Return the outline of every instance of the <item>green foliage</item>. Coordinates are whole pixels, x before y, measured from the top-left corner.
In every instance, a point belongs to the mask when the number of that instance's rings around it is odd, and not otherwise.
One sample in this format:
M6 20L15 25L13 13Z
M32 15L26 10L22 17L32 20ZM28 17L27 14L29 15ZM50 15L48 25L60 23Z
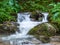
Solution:
M8 13L1 12L0 15L0 23L3 23L5 21L15 21L15 19L12 15L11 17Z
M1 8L5 9L6 12L11 12L9 13L16 12L17 13L19 11L20 7L18 4L19 3L15 0L5 0L1 2L0 1L1 7Z
M15 0L2 0L4 1L0 1L0 23L3 23L5 21L13 21L11 20L15 21L15 17L11 16L11 13L17 13L20 9L20 5L17 4L19 3Z
M51 15L49 16L51 16L50 20L54 22L56 22L60 24L60 3L54 4L56 3L53 3L48 6L52 7L50 10Z
M52 0L24 0L26 1L22 0L19 0L20 8L21 6L21 11L33 11L37 10L44 11L49 11L47 9L47 5L52 2L54 1Z

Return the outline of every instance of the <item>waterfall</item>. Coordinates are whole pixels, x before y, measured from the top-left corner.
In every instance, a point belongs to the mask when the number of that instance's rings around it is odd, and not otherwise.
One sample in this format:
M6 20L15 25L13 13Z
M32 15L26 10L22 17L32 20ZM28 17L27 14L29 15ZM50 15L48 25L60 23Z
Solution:
M37 21L31 21L30 18L30 13L19 13L16 15L18 15L17 19L17 23L20 25L18 27L20 32L18 32L15 34L11 35L7 37L4 37L1 39L6 40L12 40L19 39L23 39L21 40L17 41L20 43L24 41L25 41L27 40L22 40L26 38L32 37L31 36L27 34L30 30L31 29L39 24L46 22L48 22L47 17L48 13L41 13L44 14L44 17L42 21L41 22ZM18 44L16 45L20 45L22 44ZM12 42L13 44L13 41L9 41ZM14 43L14 45L15 45L15 44Z
M48 14L49 13L41 13L44 14L44 18L43 18L42 22L48 22L47 18Z
M32 21L30 19L30 14L28 13L18 13L18 17L17 20L19 21L16 21L20 24L19 28L21 36L22 35L26 35L29 31L31 29L37 25L41 23L48 22L47 17L48 13L41 13L44 14L44 17L42 21L40 22L36 21L38 22Z
M26 13L27 14L23 13L18 13L18 21L17 22L21 25L18 27L20 31L21 36L22 35L26 35L29 31L31 29L35 26L41 23L42 22L35 22L30 20L30 14Z

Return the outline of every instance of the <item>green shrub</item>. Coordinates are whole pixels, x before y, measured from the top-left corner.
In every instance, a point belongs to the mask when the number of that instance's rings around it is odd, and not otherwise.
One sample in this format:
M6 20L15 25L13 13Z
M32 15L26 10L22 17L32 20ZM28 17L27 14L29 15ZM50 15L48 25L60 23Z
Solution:
M47 8L48 4L50 4L50 3L54 1L52 0L24 0L26 1L22 0L18 0L21 8L21 11L33 11L37 10L44 11L48 11Z
M50 12L51 16L50 14L51 17L50 19L53 23L54 22L60 23L60 3L54 4L56 3L53 3L49 5L51 7Z
M0 13L0 23L2 23L6 21L16 21L14 17L8 14L2 13Z
M20 6L16 0L4 0L0 1L0 23L3 23L5 21L13 21L11 20L16 21L15 17L10 14L12 13L13 15L13 13L17 14L19 12L20 8Z

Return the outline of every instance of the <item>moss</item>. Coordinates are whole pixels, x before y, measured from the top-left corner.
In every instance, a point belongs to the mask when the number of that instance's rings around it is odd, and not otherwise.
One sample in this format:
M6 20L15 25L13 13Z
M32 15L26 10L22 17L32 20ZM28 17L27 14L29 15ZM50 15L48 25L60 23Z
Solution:
M55 35L57 30L58 30L56 26L54 29L53 25L52 25L48 23L43 23L39 25L38 25L30 30L29 33L29 34L34 35L42 35L47 36L51 36ZM49 25L50 25L50 26L49 27Z
M46 43L50 41L49 37L56 35L56 31L58 31L58 28L53 24L47 23L43 23L41 24L36 26L30 30L28 34L35 36L36 38L44 43ZM41 37L42 36L44 37Z

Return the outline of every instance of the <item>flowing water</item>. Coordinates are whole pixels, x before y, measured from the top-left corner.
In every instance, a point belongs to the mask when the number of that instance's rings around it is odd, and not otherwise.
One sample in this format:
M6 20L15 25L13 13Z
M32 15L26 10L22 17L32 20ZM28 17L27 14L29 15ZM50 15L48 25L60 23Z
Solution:
M29 12L25 13L18 13L17 22L19 25L20 26L16 26L19 28L19 32L15 32L17 33L6 37L2 37L3 40L8 41L9 41L11 45L36 45L34 43L38 42L39 43L41 42L39 41L34 37L30 35L28 35L28 33L30 30L31 29L39 24L46 22L48 22L47 17L48 13L43 13L44 15L44 19L43 17L42 21L38 22L40 21L31 21L30 17L30 13ZM37 40L36 41L36 42L33 41Z

